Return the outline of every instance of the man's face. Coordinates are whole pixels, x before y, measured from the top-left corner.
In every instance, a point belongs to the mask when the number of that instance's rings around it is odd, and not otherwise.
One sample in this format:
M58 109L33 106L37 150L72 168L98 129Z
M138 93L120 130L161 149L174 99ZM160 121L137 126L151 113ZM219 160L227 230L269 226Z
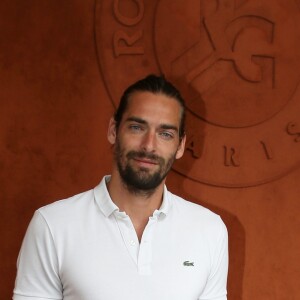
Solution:
M149 191L153 190L163 182L175 159L179 158L183 155L185 138L180 142L179 135L179 130L181 115L181 108L179 104L176 100L162 94L155 94L148 92L137 92L130 96L126 110L124 113L117 132L115 132L115 124L112 119L109 132L109 139L115 146L114 150L115 160L121 179L128 188L134 191Z

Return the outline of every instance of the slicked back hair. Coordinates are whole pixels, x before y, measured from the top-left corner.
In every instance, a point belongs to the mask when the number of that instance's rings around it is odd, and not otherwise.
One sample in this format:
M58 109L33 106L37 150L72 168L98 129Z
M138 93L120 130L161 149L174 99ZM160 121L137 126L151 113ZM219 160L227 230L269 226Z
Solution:
M152 74L134 83L127 88L124 92L122 96L118 107L114 115L114 119L116 123L116 129L118 130L120 124L124 113L127 109L128 103L130 96L136 92L150 92L154 94L162 94L169 97L174 99L180 104L181 108L181 115L179 131L179 136L181 140L185 134L185 104L184 100L177 89L170 82L166 80L164 76L157 76ZM155 105L155 103L152 104Z

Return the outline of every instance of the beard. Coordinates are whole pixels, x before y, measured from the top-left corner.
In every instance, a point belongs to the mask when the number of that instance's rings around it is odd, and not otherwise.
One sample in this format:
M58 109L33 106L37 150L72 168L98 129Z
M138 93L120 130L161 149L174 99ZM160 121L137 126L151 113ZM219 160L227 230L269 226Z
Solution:
M173 162L174 162L176 153L173 154L167 159L145 151L136 151L132 150L126 153L121 147L119 140L117 140L115 145L115 149L114 154L118 169L119 173L124 184L129 191L138 194L144 194L151 195L158 186L160 185L167 175L172 166ZM143 167L139 167L137 168L131 165L131 161L135 159L146 159L150 161L158 166L157 170L152 173L150 169Z

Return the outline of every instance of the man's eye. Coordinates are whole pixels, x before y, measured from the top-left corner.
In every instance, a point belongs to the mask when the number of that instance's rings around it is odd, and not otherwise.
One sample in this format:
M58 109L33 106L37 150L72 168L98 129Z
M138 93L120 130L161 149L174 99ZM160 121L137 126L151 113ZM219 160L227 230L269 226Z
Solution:
M129 129L132 131L138 131L142 130L142 127L139 125L137 125L133 124L129 126Z
M172 133L163 131L164 132L159 133L161 134L159 135L165 139L172 139L173 138L173 134Z

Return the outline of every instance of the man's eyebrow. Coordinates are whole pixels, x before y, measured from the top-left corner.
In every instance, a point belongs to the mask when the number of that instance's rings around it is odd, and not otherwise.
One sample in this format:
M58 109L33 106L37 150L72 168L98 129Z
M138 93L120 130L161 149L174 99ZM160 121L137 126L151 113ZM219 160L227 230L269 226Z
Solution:
M146 124L147 122L145 120L138 117L135 117L133 116L126 119L127 122L130 121L136 122L142 124Z
M162 129L173 130L177 132L178 132L178 128L176 126L168 124L161 124L160 127Z
M126 122L130 122L131 121L136 122L140 124L147 124L147 122L145 120L138 117L133 116L128 118L127 117ZM159 128L161 129L172 130L176 131L177 132L179 131L177 127L175 125L167 124L160 124Z

